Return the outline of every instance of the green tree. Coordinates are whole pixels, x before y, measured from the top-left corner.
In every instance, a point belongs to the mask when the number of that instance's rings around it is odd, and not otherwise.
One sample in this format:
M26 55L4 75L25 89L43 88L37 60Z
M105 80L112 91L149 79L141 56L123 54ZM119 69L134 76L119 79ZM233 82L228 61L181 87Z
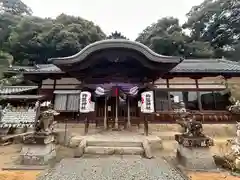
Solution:
M191 36L192 40L199 41L209 42L214 49L216 57L227 56L233 59L240 59L239 53L236 52L239 46L240 36L240 0L206 0L198 6L194 6L187 15L188 19L186 23L182 26L191 30ZM235 54L232 58L231 54Z
M143 30L143 31L136 40L148 46L156 52L160 54L171 56L183 56L189 58L199 58L212 57L213 55L213 51L209 43L205 42L197 41L192 41L190 37L185 34L177 18L169 17L165 18L163 18L157 21L157 23L154 23Z
M68 16L63 14L54 19L43 19L36 17L31 16L22 18L22 20L13 28L11 33L8 39L8 50L14 58L14 62L19 64L30 63L46 63L48 58L54 57L67 56L73 55L89 44L102 39L105 39L105 35L102 31L99 26L94 25L94 23L78 17Z
M22 74L18 74L18 75L13 76L9 78L4 78L0 80L0 89L4 86L9 86L22 83L24 80L24 78Z
M0 14L0 35L1 33L0 40L0 50L5 51L6 51L5 46L8 39L11 32L11 28L16 26L16 25L21 19L21 17L14 15L13 15L9 13L2 13L4 14Z
M0 0L0 12L3 13L10 13L14 15L21 15L25 14L30 15L32 14L32 12L31 8L30 8L24 3L20 0Z
M15 27L13 27L7 42L8 52L13 56L15 64L16 63L24 64L24 63L28 64L28 61L32 61L40 59L42 55L41 54L42 43L43 42L39 41L38 36L45 31L48 31L52 26L52 21L47 19L43 19L36 17L29 16L22 18L19 22Z

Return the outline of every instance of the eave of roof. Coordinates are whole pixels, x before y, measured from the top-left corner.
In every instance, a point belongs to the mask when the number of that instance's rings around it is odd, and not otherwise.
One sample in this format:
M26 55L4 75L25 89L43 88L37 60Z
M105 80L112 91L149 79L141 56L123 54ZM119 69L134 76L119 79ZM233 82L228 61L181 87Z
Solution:
M40 74L38 73L45 74L64 74L64 72L62 71L56 66L52 64L39 64L35 66L15 66L9 67L5 73L15 73L32 74Z
M46 96L42 95L2 95L1 94L0 99L12 99L16 100L27 99L34 99L32 100L38 99L42 99Z
M28 91L33 90L38 88L38 86L3 86L0 90L0 94L5 95L10 94L14 94Z
M180 63L183 59L179 57L170 56L166 56L158 54L153 51L148 47L138 42L124 39L109 39L107 40L98 41L89 45L84 48L78 53L72 56L65 57L51 58L50 57L49 62L57 65L64 64L70 64L83 61L85 59L91 54L97 51L102 50L116 48L130 49L131 50L137 51L142 54L146 57L151 61L155 62L170 63Z
M240 73L240 63L222 59L186 59L181 63L179 64L170 71L170 73L215 73L213 74L220 73Z
M171 74L215 74L220 74L218 75L231 73L234 75L240 74L240 63L222 59L185 59L169 72ZM19 72L19 68L24 69L26 70L21 73L26 74L65 74L65 72L61 71L59 68L52 64L39 64L37 70L36 67L30 66L25 67L19 66L14 66L11 68L9 68L7 72L12 72L14 73Z

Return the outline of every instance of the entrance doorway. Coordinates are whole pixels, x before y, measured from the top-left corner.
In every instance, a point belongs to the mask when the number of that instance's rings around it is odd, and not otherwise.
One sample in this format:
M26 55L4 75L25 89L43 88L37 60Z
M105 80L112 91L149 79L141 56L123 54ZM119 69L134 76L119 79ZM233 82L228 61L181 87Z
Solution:
M128 100L124 101L120 101L118 97L117 97L112 96L107 99L106 105L106 115L108 127L114 127L115 120L117 115L118 121L118 125L121 126L126 126L128 119L128 113L130 116L130 120L132 125L136 124L139 125L140 121L140 108L138 108L138 103L137 98L133 97L129 97L129 108L128 105ZM105 110L105 97L98 97L96 101L96 118L97 124L102 126L104 122Z

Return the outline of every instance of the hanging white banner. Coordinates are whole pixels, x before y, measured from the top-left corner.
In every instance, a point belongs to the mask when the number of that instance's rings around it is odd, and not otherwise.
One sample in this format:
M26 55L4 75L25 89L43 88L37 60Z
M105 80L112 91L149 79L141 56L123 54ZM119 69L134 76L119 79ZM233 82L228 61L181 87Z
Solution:
M144 113L151 113L155 112L154 105L154 95L153 91L145 91L147 92L143 92L141 95L141 112Z
M92 106L91 97L91 93L87 91L84 91L80 93L80 112L83 113L88 113L92 111Z

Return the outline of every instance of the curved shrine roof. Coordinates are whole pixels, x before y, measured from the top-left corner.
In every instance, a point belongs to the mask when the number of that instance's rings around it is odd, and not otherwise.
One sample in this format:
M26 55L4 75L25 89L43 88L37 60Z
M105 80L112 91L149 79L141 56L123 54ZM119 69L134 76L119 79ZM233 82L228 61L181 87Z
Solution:
M84 48L78 53L72 56L67 57L51 58L50 57L49 62L55 64L55 65L66 64L70 64L80 62L87 58L89 55L93 53L101 50L105 50L109 49L118 48L136 51L140 53L146 57L149 61L160 63L180 63L183 59L179 57L169 56L160 55L156 53L146 46L138 42L124 39L110 39L108 40L104 40L95 42L89 45Z

